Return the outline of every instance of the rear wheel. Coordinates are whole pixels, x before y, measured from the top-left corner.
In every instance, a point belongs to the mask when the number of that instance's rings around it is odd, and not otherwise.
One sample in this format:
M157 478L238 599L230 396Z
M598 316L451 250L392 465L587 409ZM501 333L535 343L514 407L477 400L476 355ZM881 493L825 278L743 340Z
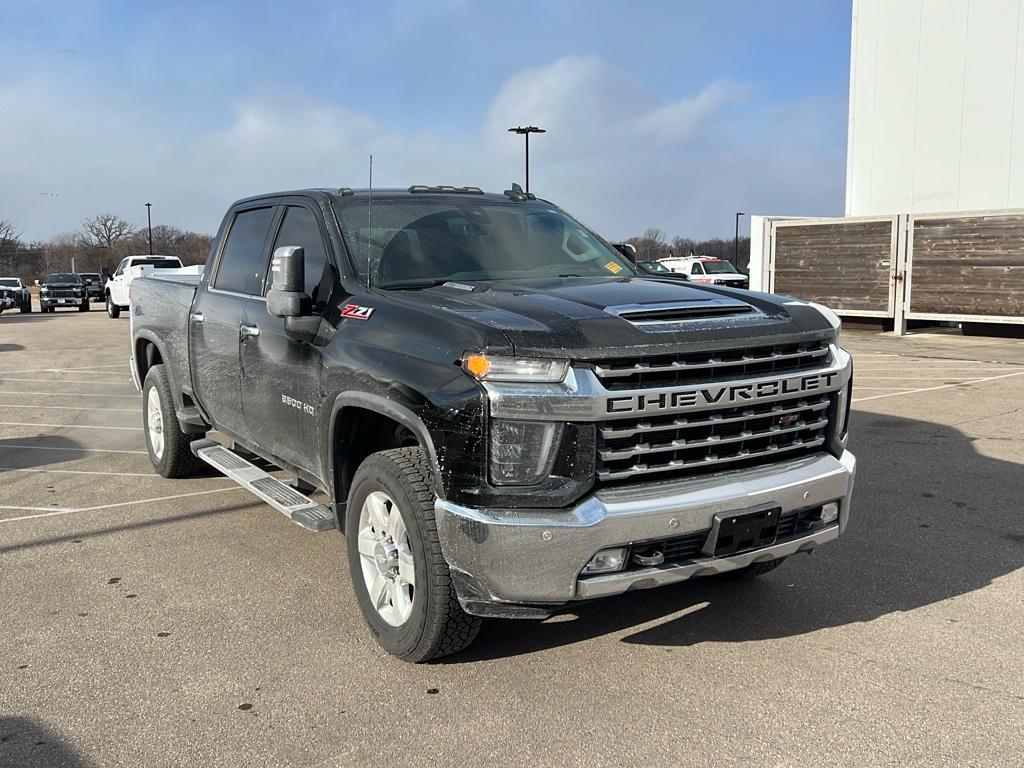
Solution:
M120 307L112 302L110 295L107 293L106 300L106 309L108 316L112 319L117 319L120 314Z
M352 482L345 525L352 584L362 613L376 641L390 653L406 661L421 662L461 651L473 642L482 620L465 613L458 601L447 564L441 551L434 516L434 493L428 461L421 447L389 449L369 456L358 468Z
M168 478L184 477L195 473L203 466L203 462L191 453L190 446L192 441L203 438L205 434L185 434L180 428L164 366L159 364L151 367L147 374L143 388L143 422L149 456L152 464L159 474Z

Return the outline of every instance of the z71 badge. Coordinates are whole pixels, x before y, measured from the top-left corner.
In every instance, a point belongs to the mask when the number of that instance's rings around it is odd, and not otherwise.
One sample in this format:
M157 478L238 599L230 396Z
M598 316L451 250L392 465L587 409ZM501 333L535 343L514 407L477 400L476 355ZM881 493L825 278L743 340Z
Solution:
M341 313L341 317L363 320L368 320L374 311L374 308L350 304L342 306Z

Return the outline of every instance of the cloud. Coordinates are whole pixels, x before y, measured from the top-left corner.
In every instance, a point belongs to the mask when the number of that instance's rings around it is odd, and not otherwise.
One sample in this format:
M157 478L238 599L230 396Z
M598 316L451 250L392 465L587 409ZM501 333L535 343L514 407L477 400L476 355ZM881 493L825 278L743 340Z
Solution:
M152 201L155 221L212 233L231 200L259 192L310 186L366 186L369 153L374 153L374 185L403 187L415 183L474 184L497 191L522 178L522 140L505 129L528 121L549 131L531 140L531 184L536 192L564 205L608 237L621 239L655 225L669 233L699 237L730 232L734 210L808 214L841 213L845 148L820 136L843 136L845 103L765 104L751 86L718 79L675 101L666 100L645 83L596 57L564 57L544 66L521 69L501 84L481 120L456 137L428 129L403 132L371 115L313 95L279 88L243 97L219 112L220 124L204 131L190 130L128 94L105 94L101 101L89 87L68 88L36 82L0 88L6 118L0 122L0 144L6 151L0 173L0 218L12 219L33 239L76 228L85 217L108 210L136 221L144 220L143 202Z

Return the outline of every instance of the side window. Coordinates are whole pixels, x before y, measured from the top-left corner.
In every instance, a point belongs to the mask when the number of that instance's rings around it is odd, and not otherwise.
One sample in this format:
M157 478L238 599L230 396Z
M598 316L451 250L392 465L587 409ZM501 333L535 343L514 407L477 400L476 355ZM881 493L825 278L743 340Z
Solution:
M120 276L124 272L125 265L128 260L124 259L117 267L114 273L114 277Z
M691 274L704 274L704 270L702 265L698 262L694 262L691 266Z
M267 207L240 212L234 218L220 260L214 280L214 288L222 290L248 294L259 294L260 273L263 267L263 248L273 217L274 208Z
M325 270L328 260L324 242L314 213L305 207L288 206L282 224L274 244L274 249L287 246L301 246L304 251L305 292L311 296L315 310L321 309L328 298L333 287L333 272ZM264 291L269 291L272 286L272 277L268 274Z

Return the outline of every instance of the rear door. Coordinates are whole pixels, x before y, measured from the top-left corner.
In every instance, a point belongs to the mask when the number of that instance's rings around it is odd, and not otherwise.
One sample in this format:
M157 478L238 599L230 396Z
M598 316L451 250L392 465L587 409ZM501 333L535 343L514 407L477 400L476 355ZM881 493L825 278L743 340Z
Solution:
M242 406L240 392L240 331L247 303L253 295L259 296L269 232L276 213L276 205L263 203L257 207L236 209L208 281L204 281L197 293L189 318L191 333L191 365L194 387L199 400L216 426L234 436L243 437Z
M286 334L283 319L269 315L263 296L254 298L247 304L244 322L247 330L241 344L242 405L247 435L251 435L274 456L321 477L318 425L322 365L320 345L293 340ZM305 292L312 298L314 314L324 314L336 282L333 257L317 210L311 202L303 198L291 198L286 201L268 252L284 246L301 246L305 253ZM264 282L264 295L271 286L272 278L267 271Z

